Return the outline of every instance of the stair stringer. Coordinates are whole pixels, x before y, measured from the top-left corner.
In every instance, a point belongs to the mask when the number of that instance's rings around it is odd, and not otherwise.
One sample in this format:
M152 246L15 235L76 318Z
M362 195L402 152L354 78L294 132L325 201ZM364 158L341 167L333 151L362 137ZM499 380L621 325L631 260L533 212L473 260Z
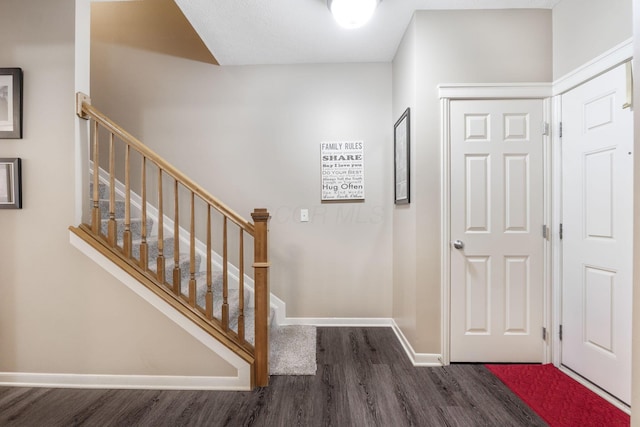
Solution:
M282 325L286 323L286 303L271 292L270 297L270 305L274 312L274 320L277 324ZM234 264L228 264L228 271L229 289L237 289L239 285L239 270ZM254 307L253 302L255 301L254 282L253 278L246 274L244 274L245 291L249 300L249 306ZM147 217L153 220L154 225L150 236L157 236L158 212L157 208L148 202L146 204ZM174 221L169 217L163 214L163 230L166 236L173 235L174 231ZM182 227L179 227L179 238L181 247L189 247L190 243L188 237L189 231ZM195 239L195 244L196 254L206 260L206 244L199 239ZM142 210L142 198L136 193L131 190L130 195L131 205L137 209ZM216 252L212 250L212 264L221 272L223 263L222 257ZM125 199L125 185L116 179L115 181L115 192L121 199ZM109 173L102 168L99 168L99 182L108 186L110 182ZM92 175L94 169L92 160L89 162L90 174ZM201 268L206 264L201 263Z
M116 376L115 383L113 378L107 379L101 384L91 384L95 387L124 388L184 389L205 390L233 390L242 391L251 390L251 366L244 360L184 316L165 301L115 264L70 230L70 243L84 254L168 318L232 366L237 369L237 375L233 377L171 376ZM87 386L87 380L78 375L77 386ZM63 384L68 387L75 384Z

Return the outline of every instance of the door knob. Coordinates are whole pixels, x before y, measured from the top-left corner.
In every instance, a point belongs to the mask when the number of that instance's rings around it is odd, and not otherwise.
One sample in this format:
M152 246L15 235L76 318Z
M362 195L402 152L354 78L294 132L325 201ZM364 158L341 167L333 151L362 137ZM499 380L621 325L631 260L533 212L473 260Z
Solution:
M455 240L453 243L454 248L459 249L463 249L464 247L464 242L463 242L460 240Z

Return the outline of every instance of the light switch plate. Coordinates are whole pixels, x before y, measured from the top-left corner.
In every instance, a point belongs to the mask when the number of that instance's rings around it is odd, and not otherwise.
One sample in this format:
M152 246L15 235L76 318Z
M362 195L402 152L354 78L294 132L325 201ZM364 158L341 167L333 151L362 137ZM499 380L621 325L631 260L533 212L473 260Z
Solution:
M301 209L300 212L300 221L303 222L308 222L309 220L309 214L308 209Z

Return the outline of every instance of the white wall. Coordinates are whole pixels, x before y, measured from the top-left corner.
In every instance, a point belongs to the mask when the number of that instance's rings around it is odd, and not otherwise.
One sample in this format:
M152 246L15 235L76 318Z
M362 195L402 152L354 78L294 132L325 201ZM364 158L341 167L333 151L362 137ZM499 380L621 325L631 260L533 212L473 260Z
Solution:
M24 138L20 140L0 140L0 157L21 157L23 162L24 209L0 211L0 372L46 373L166 375L235 375L235 370L144 302L70 245L67 227L74 225L74 116L74 50L75 0L3 0L0 5L0 61L3 67L21 67L24 71Z
M632 0L563 0L553 8L553 75L554 81L570 72L632 36Z
M437 86L443 83L545 82L551 81L551 12L547 10L475 10L471 11L419 11L414 15L415 24L407 30L416 34L406 36L394 63L394 74L405 75L408 67L414 67L404 52L413 49L415 53L415 106L412 112L413 139L412 144L412 201L410 208L400 207L395 209L394 226L394 295L403 296L405 303L395 305L394 317L416 352L441 354L441 240L441 167L440 108ZM394 103L394 115L398 116L405 106ZM405 90L414 90L408 82ZM396 102L403 102L399 93ZM413 102L408 97L404 102Z
M94 41L92 51L92 100L94 104L246 219L254 208L267 207L272 215L270 229L271 291L286 302L288 317L391 317L391 219L392 193L391 64L355 64L221 67L116 44ZM320 141L363 140L365 148L365 201L356 203L320 203ZM299 208L310 209L310 223L299 222Z

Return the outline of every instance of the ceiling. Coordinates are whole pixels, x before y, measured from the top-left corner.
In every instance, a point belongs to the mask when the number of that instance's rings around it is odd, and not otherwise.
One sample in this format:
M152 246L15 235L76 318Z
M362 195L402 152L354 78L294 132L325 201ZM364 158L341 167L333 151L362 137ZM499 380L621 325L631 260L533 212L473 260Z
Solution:
M334 22L327 6L326 0L174 0L221 65L322 63L365 62L387 62L391 61L415 10L456 9L518 9L523 8L550 9L562 0L382 0L370 23L360 29L352 30L343 29Z

